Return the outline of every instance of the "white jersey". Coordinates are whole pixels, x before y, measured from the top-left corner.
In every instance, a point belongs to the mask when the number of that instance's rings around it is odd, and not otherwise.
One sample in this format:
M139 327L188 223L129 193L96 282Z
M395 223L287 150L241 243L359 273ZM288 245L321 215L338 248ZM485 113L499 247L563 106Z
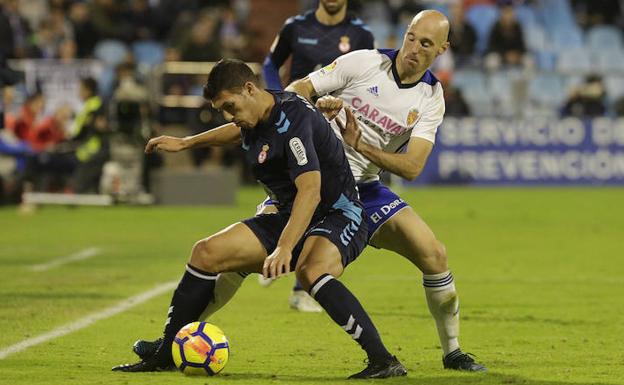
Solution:
M343 55L329 65L308 75L317 94L321 96L327 94L340 98L352 108L362 131L362 141L388 152L398 152L405 146L411 137L419 137L434 143L436 131L442 121L445 109L442 86L430 71L426 71L420 80L412 84L402 84L397 74L395 62L398 50L359 50ZM367 182L379 179L380 168L350 147L345 145L345 151L355 178L357 182ZM338 137L342 139L338 125L332 120L331 125ZM345 123L346 117L343 109L338 116Z

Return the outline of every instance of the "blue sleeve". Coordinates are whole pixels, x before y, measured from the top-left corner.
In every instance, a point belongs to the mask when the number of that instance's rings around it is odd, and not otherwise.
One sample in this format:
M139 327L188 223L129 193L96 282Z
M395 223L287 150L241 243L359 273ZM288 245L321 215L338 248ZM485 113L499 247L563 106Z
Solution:
M310 110L309 112L305 106L296 110L294 109L284 115L289 129L285 132L284 149L287 159L288 169L291 180L294 181L300 174L311 171L320 171L320 165L314 142L313 125L315 114Z
M273 62L271 58L272 55L268 55L265 59L263 66L263 73L264 79L269 89L281 90L283 89L280 78L279 74L279 70Z
M269 89L273 89L282 90L283 88L279 75L279 68L281 67L291 54L292 50L291 45L294 26L294 19L290 18L286 22L279 34L276 38L271 48L270 52L267 56L263 64L263 75L266 83Z

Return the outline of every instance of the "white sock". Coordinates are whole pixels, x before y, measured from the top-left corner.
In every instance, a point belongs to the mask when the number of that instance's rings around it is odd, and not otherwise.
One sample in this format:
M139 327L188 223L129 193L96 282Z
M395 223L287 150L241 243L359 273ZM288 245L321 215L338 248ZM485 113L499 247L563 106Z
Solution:
M444 352L444 356L459 348L458 335L459 337L459 299L455 289L454 280L450 270L439 274L423 275L423 284L429 309L435 321L440 340L441 346Z
M214 292L214 301L209 302L209 303L199 319L205 320L229 302L241 285L248 273L228 272L219 274L219 275L216 281Z

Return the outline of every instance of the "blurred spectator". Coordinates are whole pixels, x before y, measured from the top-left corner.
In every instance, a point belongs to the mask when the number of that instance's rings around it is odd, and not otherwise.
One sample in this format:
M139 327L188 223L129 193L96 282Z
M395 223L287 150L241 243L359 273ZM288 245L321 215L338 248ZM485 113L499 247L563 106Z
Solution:
M593 26L605 24L618 24L621 28L624 24L622 18L622 6L620 1L610 0L571 0L571 5L576 16L577 22L584 28L589 28Z
M442 84L444 92L445 110L445 116L461 117L470 116L471 114L469 106L465 100L460 89L453 86L452 83L452 73L444 71L435 74Z
M601 77L598 75L590 75L585 79L585 83L573 89L563 107L562 112L562 116L571 116L581 118L604 116L607 110L605 102L606 98L606 89Z
M68 105L64 105L57 108L51 116L43 117L39 117L44 108L44 98L38 93L28 98L21 110L19 115L15 117L7 116L7 127L13 134L18 139L31 148L34 152L41 152L45 150L52 150L55 145L64 141L65 137L66 129L72 115L71 109Z
M92 78L83 78L80 85L80 95L84 103L83 109L76 118L71 139L58 145L50 151L45 151L33 157L29 161L24 175L26 191L35 190L66 189L78 193L95 192L99 187L99 180L103 166L109 157L109 135L108 122L102 102L97 93L97 82Z
M235 13L233 9L229 7L223 9L221 16L221 24L219 30L219 38L223 47L224 57L236 57L245 60L245 51L244 49L247 44L247 39L243 34Z
M21 58L26 56L30 45L28 40L31 32L28 24L24 18L18 12L18 0L0 0L0 54L2 54L7 58Z
M126 62L119 65L117 69L117 84L115 88L111 102L112 107L111 109L116 122L116 131L124 134L131 142L143 144L150 136L149 127L149 111L148 100L149 94L147 89L140 81L137 73L135 64L131 62Z
M516 19L513 6L511 5L505 5L501 7L499 20L494 25L490 34L488 49L489 58L487 60L491 63L491 67L498 67L498 64L513 66L518 66L522 64L523 59L526 49L521 26Z
M192 26L189 34L183 39L178 49L183 61L219 61L222 57L222 48L217 33L217 21L211 11L204 11Z
M90 11L91 19L100 39L115 39L129 42L132 38L132 29L131 25L126 18L123 11L123 4L126 2L120 2L113 0L93 0L90 4Z
M458 1L451 4L450 7L450 37L449 35L450 48L453 54L457 66L460 66L470 61L471 58L475 51L475 47L477 39L477 35L475 29L464 19L464 9L462 3Z
M45 104L45 100L41 92L36 92L26 98L25 102L22 106L18 115L14 117L8 116L7 119L7 126L13 133L15 137L23 141L28 142L32 136L37 122L44 109Z
M78 57L83 58L91 56L94 48L99 38L98 33L91 19L91 15L90 10L87 4L82 2L76 2L71 5L69 13L69 18L72 24L75 35L76 48Z
M128 15L128 19L131 20L132 30L133 28L132 36L133 40L147 40L156 39L159 35L159 27L155 12L150 6L148 0L131 0L130 3Z

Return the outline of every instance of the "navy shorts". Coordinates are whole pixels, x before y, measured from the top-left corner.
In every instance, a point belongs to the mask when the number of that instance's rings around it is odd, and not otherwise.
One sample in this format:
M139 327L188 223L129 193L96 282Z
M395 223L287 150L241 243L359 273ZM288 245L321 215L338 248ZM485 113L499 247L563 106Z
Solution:
M321 236L326 238L336 246L340 252L343 266L346 266L357 258L366 245L368 231L362 206L357 202L350 201L345 198L340 200L338 204L334 205L334 209L330 210L325 217L311 224L293 250L291 264L291 272L294 270L306 239L310 236ZM262 214L241 221L248 226L264 246L268 254L272 253L275 249L282 232L287 223L289 215L279 213Z
M366 213L368 228L368 240L370 240L379 227L387 221L399 211L404 208L409 206L405 201L387 187L377 180L372 182L362 183L357 185L361 201ZM266 206L273 205L271 198L267 197L262 203L257 206L258 213Z

